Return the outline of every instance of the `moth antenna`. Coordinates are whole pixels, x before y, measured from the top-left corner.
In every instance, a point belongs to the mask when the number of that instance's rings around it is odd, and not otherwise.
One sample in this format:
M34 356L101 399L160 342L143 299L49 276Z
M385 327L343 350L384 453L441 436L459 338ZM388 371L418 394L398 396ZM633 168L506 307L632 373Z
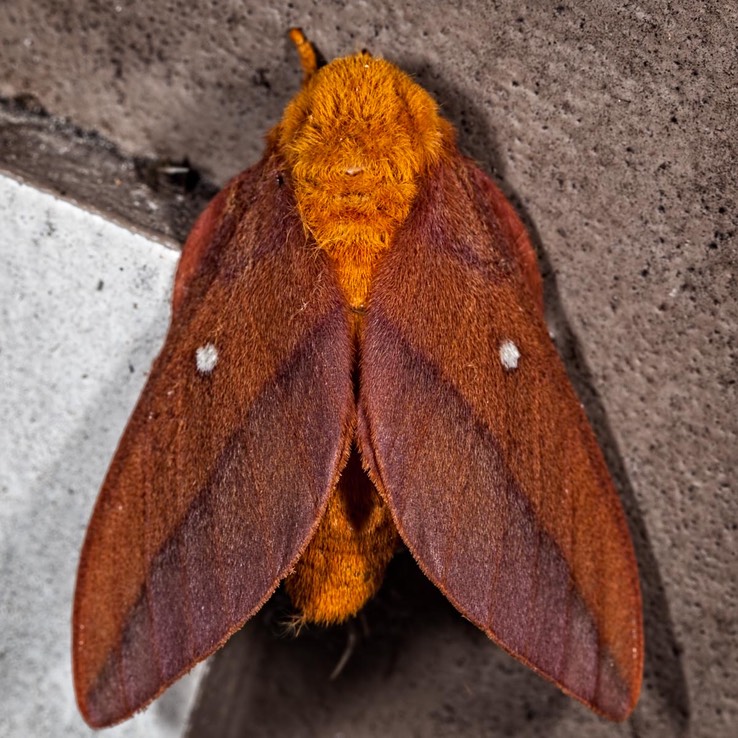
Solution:
M289 38L295 45L304 74L303 84L306 84L317 70L326 64L326 62L322 55L308 39L300 28L294 27L289 30Z
M328 678L332 681L338 678L349 661L355 650L359 637L358 629L355 620L352 620L347 623L347 638L346 645L336 665Z

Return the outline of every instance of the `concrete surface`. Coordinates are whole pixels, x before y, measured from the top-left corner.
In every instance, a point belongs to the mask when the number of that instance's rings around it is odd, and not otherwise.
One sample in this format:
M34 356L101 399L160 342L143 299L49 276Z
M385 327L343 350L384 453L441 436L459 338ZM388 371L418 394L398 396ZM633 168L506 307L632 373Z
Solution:
M126 156L117 146L94 131L84 129L49 113L33 95L24 94L0 103L0 148L3 170L27 182L53 191L131 228L179 243L187 236L194 214L203 208L218 189L204 178L183 158L175 161L149 156Z
M737 520L736 301L736 93L738 8L731 1L620 4L591 0L567 4L473 1L460 7L422 2L227 2L151 3L140 0L104 4L71 0L8 0L0 6L0 95L33 95L49 113L101 134L128 155L189 161L207 177L219 182L257 159L264 134L299 85L299 69L284 30L299 23L329 58L364 47L395 61L434 93L459 131L460 146L497 177L524 214L539 248L550 321L575 385L597 430L631 521L644 589L647 647L646 677L640 706L624 726L604 724L505 657L450 611L401 560L369 618L369 627L342 680L326 681L345 634L311 634L294 642L274 639L268 613L222 652L211 671L193 721L197 735L498 736L733 736L738 722L736 539ZM16 453L11 458L25 512L13 526L46 524L46 538L62 537L34 467ZM8 554L47 577L59 568L59 559L40 546L11 548ZM60 301L53 309L68 341L85 313ZM8 616L17 625L3 636L3 648L17 653L16 632L30 615L16 604ZM37 325L29 312L18 332L22 356L30 356ZM100 450L83 489L89 504L109 454ZM46 376L22 375L29 396L50 393ZM17 725L30 726L38 708L15 701ZM69 375L66 387L71 405L86 386ZM24 567L13 569L9 592L23 589ZM100 419L87 412L89 438L97 438ZM13 306L18 295L15 281L0 299ZM38 659L24 678L40 679L43 663ZM76 483L82 471L51 469ZM79 428L66 443L82 448ZM125 352L108 346L125 369Z
M0 712L0 737L21 738L93 735L77 712L71 681L70 646L70 609L79 550L94 499L115 446L164 334L168 318L168 296L178 254L60 200L0 176L0 358L3 378L0 387ZM180 736L196 681L191 678L140 717L110 732L110 736L173 738Z

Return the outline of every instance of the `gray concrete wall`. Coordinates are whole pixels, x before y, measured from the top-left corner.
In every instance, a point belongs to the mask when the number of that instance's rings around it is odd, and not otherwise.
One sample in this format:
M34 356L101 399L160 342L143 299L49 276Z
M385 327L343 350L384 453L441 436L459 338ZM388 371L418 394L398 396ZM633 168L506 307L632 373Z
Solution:
M642 702L626 726L604 724L510 661L410 576L411 585L392 583L410 619L382 661L381 626L361 645L339 684L324 680L335 644L319 640L277 641L260 620L233 646L256 656L243 669L240 692L247 735L547 735L733 736L738 720L736 621L736 320L736 93L738 12L733 2L558 3L471 2L459 7L428 3L254 2L96 3L79 0L6 0L0 7L0 95L31 95L51 114L44 146L37 144L27 119L4 118L18 135L0 154L0 165L53 187L48 146L63 160L66 149L53 134L73 137L59 116L117 146L121 182L132 175L130 156L187 158L207 178L219 183L258 159L263 138L299 85L300 71L284 30L300 24L328 58L365 47L396 62L434 94L459 132L460 147L493 174L517 204L533 232L545 277L548 316L572 378L595 425L628 512L637 548L645 601L647 660ZM17 536L4 539L3 614L6 623L29 622L29 602L21 593L31 568L39 578L65 578L53 607L67 612L73 561L60 568L54 549ZM55 530L63 486L27 484L37 473L18 447L4 443L2 464L14 470L2 504L25 491L11 529L44 524L45 536L81 537L82 529ZM95 456L86 473L74 473L78 510L90 509L108 457L77 428L71 432L75 454ZM125 191L133 228L138 210L148 209L146 228L168 235L171 207L149 208L154 199L143 180ZM93 437L115 400L102 392L97 408L84 399L82 378L66 383L65 394ZM50 348L37 341L38 324L32 314L7 312L17 333L18 349L43 361ZM75 170L88 186L78 198L106 213L110 178L83 162ZM22 652L6 625L1 650L15 654L11 669L32 684L43 672L43 659ZM63 712L58 693L29 690L22 725L29 726L41 703ZM62 439L44 468L65 479L69 443ZM25 395L41 398L50 392L50 378L41 372L24 378ZM19 300L18 284L9 279L0 299L11 306ZM149 264L159 259L154 248L128 257ZM124 366L131 348L106 348ZM163 197L186 206L187 192L166 192ZM223 664L223 681L240 676L230 664ZM81 307L61 323L74 330ZM3 248L11 253L17 244L6 235ZM2 679L13 679L3 661ZM63 299L52 309L64 316Z

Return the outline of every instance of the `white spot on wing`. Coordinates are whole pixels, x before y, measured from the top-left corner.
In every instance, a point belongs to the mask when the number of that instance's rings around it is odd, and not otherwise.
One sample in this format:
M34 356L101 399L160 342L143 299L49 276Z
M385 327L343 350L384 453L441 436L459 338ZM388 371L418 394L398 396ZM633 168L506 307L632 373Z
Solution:
M200 373L207 374L211 373L217 364L218 358L218 352L216 348L211 342L200 347L196 351L196 363L197 369Z
M509 340L505 340L500 344L499 353L501 362L505 370L510 371L515 370L518 366L519 360L521 355L519 349L513 341Z

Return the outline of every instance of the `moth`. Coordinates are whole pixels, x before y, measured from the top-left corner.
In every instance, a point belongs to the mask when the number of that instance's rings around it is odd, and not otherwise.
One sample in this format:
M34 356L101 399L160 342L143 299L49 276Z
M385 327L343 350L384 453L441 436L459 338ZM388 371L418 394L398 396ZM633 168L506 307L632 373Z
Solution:
M393 64L362 52L320 66L315 49L297 28L293 30L306 81L269 135L262 161L231 180L199 217L184 247L174 284L170 330L108 470L81 552L73 614L73 671L78 704L87 723L98 728L124 720L221 645L255 614L282 581L301 619L318 624L338 623L356 614L374 594L400 541L410 550L421 569L460 612L509 653L606 718L622 721L635 707L642 679L643 639L637 566L624 514L594 435L547 331L536 255L521 220L493 181L457 149L454 131L430 95Z

